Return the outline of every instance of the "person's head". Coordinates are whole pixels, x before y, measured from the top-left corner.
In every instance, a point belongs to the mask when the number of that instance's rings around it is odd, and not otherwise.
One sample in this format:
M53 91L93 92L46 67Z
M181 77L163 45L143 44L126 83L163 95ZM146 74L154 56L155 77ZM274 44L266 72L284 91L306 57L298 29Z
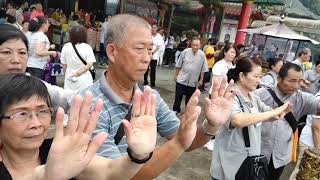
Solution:
M7 22L11 24L17 23L16 22L16 17L11 15L7 14Z
M315 64L315 70L319 75L320 71L320 59L316 61Z
M298 54L299 59L303 62L309 62L310 60L311 54L311 50L308 48L303 48Z
M69 35L70 41L72 44L85 43L86 43L87 37L87 31L85 27L81 25L77 26L72 27L72 28Z
M277 47L273 42L270 47L270 51L275 52L279 49Z
M52 111L51 110L51 106L50 97L46 87L42 81L34 77L23 74L8 74L6 75L0 75L0 138L2 147L11 150L35 150L39 148L46 136L50 124Z
M216 45L217 44L217 40L213 38L211 38L211 40L209 42L210 45Z
M75 14L73 15L72 16L72 20L74 21L78 21L79 20L79 16Z
M108 22L111 18L112 16L109 14L108 13L105 17L105 21L107 21Z
M234 69L230 69L227 74L228 80L229 82L232 78L236 84L244 89L245 89L250 92L256 89L260 82L260 78L262 70L261 65L261 60L257 58L253 58L243 57L238 60L236 65Z
M0 74L15 73L24 73L26 69L27 65L27 60L28 56L27 52L28 48L28 42L27 38L22 31L11 25L7 24L1 24L0 27Z
M37 3L35 7L37 10L42 11L43 9L43 8L41 3Z
M17 22L21 25L23 24L24 18L22 14L18 14L20 15L17 15L16 20L17 18Z
M271 58L271 60L270 58L268 62L269 64L269 69L276 73L277 74L280 70L283 65L283 63L282 59L278 58Z
M191 48L193 52L193 53L197 53L197 52L199 49L201 45L201 42L200 37L199 39L196 35L195 38L194 36L191 42Z
M48 31L49 25L48 19L43 16L38 16L30 20L29 25L29 31L32 32L37 32L41 31L42 32L46 32Z
M234 47L233 48L232 44L226 44L222 50L222 56L224 60L228 62L232 62L236 56L236 51Z
M23 32L28 32L29 26L29 21L25 20L22 22Z
M145 20L137 16L125 14L121 14L119 15L113 16L109 22L109 26L106 37L106 51L109 61L109 72L118 73L119 77L122 77L132 82L136 82L141 79L148 68L151 59L152 43L151 27Z
M278 74L278 83L277 85L280 90L283 94L290 95L297 91L300 87L300 84L303 79L303 73L302 69L299 65L292 63L285 63L280 70Z
M158 31L158 27L157 23L152 23L151 28L151 32L154 37L156 35Z

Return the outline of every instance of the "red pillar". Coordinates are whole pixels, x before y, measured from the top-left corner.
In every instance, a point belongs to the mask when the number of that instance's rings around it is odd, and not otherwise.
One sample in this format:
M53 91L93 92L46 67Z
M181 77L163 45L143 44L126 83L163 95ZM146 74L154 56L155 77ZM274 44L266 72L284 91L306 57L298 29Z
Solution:
M241 14L240 13L240 18L237 30L242 29L246 29L248 26L251 14L251 10L254 0L243 0ZM244 44L245 42L245 37L246 33L237 31L236 37L235 39L235 43L236 45L240 44Z

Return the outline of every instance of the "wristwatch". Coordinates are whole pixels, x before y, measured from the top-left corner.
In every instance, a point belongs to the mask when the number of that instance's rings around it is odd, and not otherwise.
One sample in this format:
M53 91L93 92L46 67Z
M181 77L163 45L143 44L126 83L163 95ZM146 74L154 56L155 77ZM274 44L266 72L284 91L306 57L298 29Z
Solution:
M150 153L149 156L143 159L141 159L141 160L134 157L130 148L128 146L127 151L127 153L132 162L139 164L143 164L150 160L153 154L153 152Z

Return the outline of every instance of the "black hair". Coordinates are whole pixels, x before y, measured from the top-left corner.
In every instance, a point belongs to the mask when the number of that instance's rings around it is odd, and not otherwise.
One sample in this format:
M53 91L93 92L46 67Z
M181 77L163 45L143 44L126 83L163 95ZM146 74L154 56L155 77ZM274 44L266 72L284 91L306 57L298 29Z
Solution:
M229 50L233 48L236 52L236 55L235 59L237 56L237 52L236 47L235 49L231 43L227 43L223 48L220 53L219 52L217 59L216 57L216 62L215 63L221 60L225 57L225 53L229 51Z
M281 58L270 58L268 61L270 71L271 70L273 65L274 67L279 61L283 61L282 60Z
M319 65L320 63L320 59L316 61L315 62L315 67Z
M51 107L51 102L49 94L47 89L44 83L39 79L38 78L19 73L20 74L6 74L0 75L0 100L1 98L0 105L0 119L1 121L4 115L4 114L7 110L7 108L14 104L23 100L27 100L33 96L36 96L43 100L47 102L48 107Z
M79 20L79 16L75 14L72 16L72 20L75 21Z
M289 63L285 63L280 70L278 74L279 77L283 79L283 78L287 77L288 73L289 70L292 69L293 69L298 72L302 72L303 71L301 67L298 65L293 63L287 62Z
M16 17L8 14L6 15L7 17L7 22L11 24L17 23L16 22Z
M298 53L298 57L302 57L300 56L308 54L309 51L310 53L310 49L308 48L304 48Z
M241 72L245 75L252 71L253 66L262 66L261 60L258 58L253 58L243 57L238 60L235 68L229 70L227 74L228 80L229 82L232 78L236 83L239 79L239 77Z
M0 24L0 45L1 45L7 41L9 40L16 39L21 39L23 41L27 48L28 50L28 40L24 33L17 28L9 24Z
M29 27L29 31L32 32L37 32L40 28L42 25L43 24L47 23L48 22L47 18L46 18L43 16L38 16L32 19L30 19Z

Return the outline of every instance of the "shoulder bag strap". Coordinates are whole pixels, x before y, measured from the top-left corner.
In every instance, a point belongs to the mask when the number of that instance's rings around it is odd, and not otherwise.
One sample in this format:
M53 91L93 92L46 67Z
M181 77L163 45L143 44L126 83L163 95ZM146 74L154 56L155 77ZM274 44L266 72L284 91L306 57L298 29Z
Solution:
M287 113L284 117L289 124L293 131L294 133L296 129L297 129L298 125L298 123L292 113L293 112L288 112L290 113ZM282 106L284 103L278 98L276 94L271 88L267 88L268 91L271 95L277 104L278 106Z
M78 57L82 62L84 65L87 65L87 62L82 59L84 58L81 57L74 44L72 44L73 47Z
M250 141L249 136L248 127L243 127L245 128L242 128L243 135L245 143L245 147L248 148L250 147ZM236 97L237 97L239 101L240 107L241 108L243 112L245 112L244 109L244 108L240 99L237 94Z

